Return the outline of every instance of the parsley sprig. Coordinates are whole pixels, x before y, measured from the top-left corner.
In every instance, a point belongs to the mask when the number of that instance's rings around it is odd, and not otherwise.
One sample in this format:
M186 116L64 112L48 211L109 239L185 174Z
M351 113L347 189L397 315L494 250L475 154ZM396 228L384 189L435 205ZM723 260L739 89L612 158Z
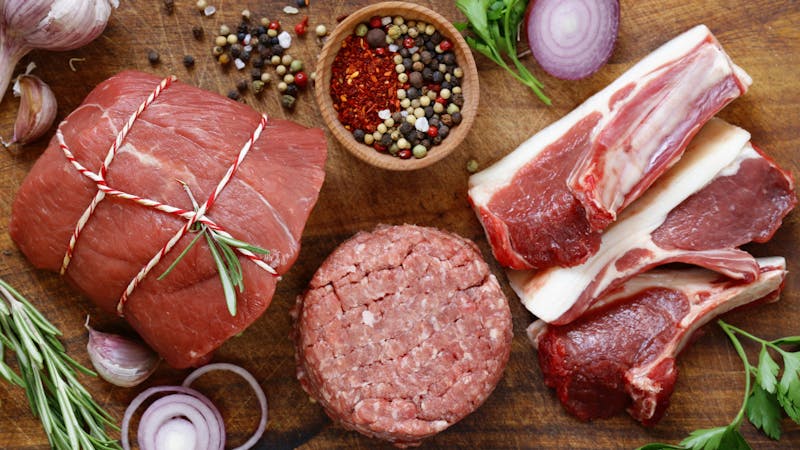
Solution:
M746 381L744 398L741 408L732 422L726 426L697 430L692 433L678 445L654 443L643 446L637 450L687 449L696 450L749 450L750 447L741 434L740 430L745 414L754 427L761 430L772 439L779 440L782 431L781 422L785 412L795 423L800 423L800 351L790 351L785 348L800 345L800 336L785 337L771 341L764 340L723 321L717 322L729 338L745 366ZM755 365L751 364L737 335L744 337L761 345L758 361ZM773 354L777 355L783 367L773 358Z
M63 346L57 337L61 335L60 331L39 312L18 291L0 279L0 378L24 388L33 414L39 418L48 437L51 447L58 449L120 449L118 442L107 435L106 427L118 430L113 418L95 402L90 394L76 378L76 373L80 372L94 376L95 374L67 355ZM4 362L4 348L8 348L15 356L19 374Z
M471 34L465 37L469 46L484 55L509 72L518 80L530 88L544 104L550 105L551 101L543 92L544 85L536 78L518 58L516 47L519 29L525 13L527 2L520 0L456 0L456 6L466 17L469 22L454 24L461 31L467 30ZM504 59L504 55L513 63L513 69Z
M235 249L248 250L253 253L265 255L270 253L269 250L238 240L218 230L213 229L200 222L196 222L189 231L197 234L172 263L157 279L161 280L169 274L185 256L201 237L205 237L219 274L222 285L227 307L231 316L235 316L237 312L237 301L236 288L240 292L244 292L243 274L241 264ZM195 210L199 210L199 205L186 183L180 182L187 193Z

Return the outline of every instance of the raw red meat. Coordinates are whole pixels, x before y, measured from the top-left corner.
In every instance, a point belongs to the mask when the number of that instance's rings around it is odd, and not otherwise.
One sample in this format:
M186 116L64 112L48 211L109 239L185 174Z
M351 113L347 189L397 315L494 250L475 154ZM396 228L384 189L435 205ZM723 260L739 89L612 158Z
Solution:
M192 211L190 199L176 179L186 182L197 199L204 201L222 178L260 121L260 114L245 105L182 83L174 83L151 104L133 126L108 170L109 186ZM166 278L157 280L194 236L191 232L149 273L124 306L124 317L143 338L174 367L188 367L207 361L212 351L256 320L270 303L278 279L240 256L246 290L238 295L238 314L233 318L227 309L218 274L204 239L200 240ZM302 231L323 182L327 143L322 130L306 128L284 120L270 119L268 125L207 215L235 237L272 251L264 260L281 274L286 272L298 256ZM107 312L114 313L123 291L137 273L186 222L174 216L107 196L90 218L75 247L75 253L66 273L67 279ZM58 271L77 221L97 192L96 186L70 165L54 139L24 181L14 202L10 230L13 239L35 267ZM123 124L161 81L151 75L126 71L100 84L59 127L79 162L96 171Z
M707 124L692 142L683 159L664 176L641 198L621 215L619 220L603 234L599 251L580 266L565 268L553 268L539 272L521 271L508 274L511 284L527 308L539 318L551 323L564 324L576 319L600 297L632 276L658 265L670 262L683 262L702 266L734 278L752 281L758 272L752 256L736 248L747 242L766 242L779 227L783 218L797 204L792 178L761 152L748 143L749 133L715 118Z
M528 330L529 336L538 350L539 360L545 383L556 390L558 397L568 412L583 420L611 417L626 408L629 414L646 426L655 425L665 413L678 373L675 358L687 344L696 330L717 316L734 308L756 301L776 301L786 275L784 258L763 258L758 260L759 276L753 283L744 283L728 279L704 269L656 270L636 276L625 283L620 290L602 299L603 306L596 307L574 322L563 326L548 325L541 321L535 322Z
M298 377L303 387L325 410L332 419L346 427L370 436L388 440L400 446L414 445L452 425L481 405L498 383L509 356L512 336L511 316L506 297L475 244L456 235L425 227L404 226L382 226L371 232L361 232L338 247L324 262L311 280L308 291L297 299L295 343L297 347Z
M688 142L704 123L729 102L745 92L751 81L748 75L732 63L708 29L701 25L677 37L646 57L610 85L589 99L565 117L542 130L496 164L470 178L469 198L483 226L498 263L515 270L579 265L598 249L600 242L599 232L615 219L617 214L640 195L681 156Z

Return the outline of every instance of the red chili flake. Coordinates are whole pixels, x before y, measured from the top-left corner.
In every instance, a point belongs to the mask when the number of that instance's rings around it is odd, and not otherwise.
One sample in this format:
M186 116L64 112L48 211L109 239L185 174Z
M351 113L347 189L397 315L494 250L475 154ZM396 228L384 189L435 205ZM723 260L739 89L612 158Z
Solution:
M281 28L279 21L273 21L269 23L269 29L278 30Z
M404 159L410 159L412 155L412 154L411 150L407 149L402 149L404 150L400 150L397 154L399 158Z
M294 27L295 33L299 36L303 36L307 31L308 23L309 21L308 16L304 16L303 20Z
M387 49L383 47L379 47L375 49L375 51L376 55L381 56L385 56L387 53Z
M415 40L409 36L410 37L406 37L403 41L403 46L406 48L411 48L415 46Z
M438 136L438 128L434 126L430 126L427 132L428 135L432 138L434 138Z
M453 43L448 40L443 40L439 45L440 49L444 52L451 50L453 47Z
M306 74L304 72L300 71L301 72L297 72L294 76L294 82L298 87L302 88L306 87L306 86L308 82L308 78Z
M331 66L331 97L340 123L349 130L361 129L366 133L373 133L381 121L378 117L378 112L385 109L396 111L400 109L399 100L395 94L400 85L394 72L395 65L391 58L376 57L379 50L387 51L383 48L371 49L362 37L350 35L344 41ZM294 76L296 84L299 73Z
M371 28L378 28L382 27L382 22L381 17L377 16L374 16L370 18L369 25Z

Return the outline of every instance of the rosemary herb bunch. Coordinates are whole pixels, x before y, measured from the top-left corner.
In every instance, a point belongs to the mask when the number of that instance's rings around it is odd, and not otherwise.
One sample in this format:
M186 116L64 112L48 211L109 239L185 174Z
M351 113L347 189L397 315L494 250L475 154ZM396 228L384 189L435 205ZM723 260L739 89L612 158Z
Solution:
M93 376L97 375L67 355L58 337L61 332L39 312L18 291L0 279L0 377L25 389L32 413L40 419L52 447L58 449L120 449L118 442L107 435L106 427L118 430L113 418L96 403L90 394L76 378L77 371ZM4 346L15 353L19 374L4 362Z
M219 274L228 310L232 317L237 314L237 303L236 288L240 292L244 292L243 274L241 265L235 249L247 250L255 254L267 255L270 251L231 237L218 230L213 229L200 222L196 222L189 231L197 234L172 263L157 279L161 280L169 274L201 237L205 237ZM186 183L179 181L187 193L195 210L199 210L199 206L189 187Z

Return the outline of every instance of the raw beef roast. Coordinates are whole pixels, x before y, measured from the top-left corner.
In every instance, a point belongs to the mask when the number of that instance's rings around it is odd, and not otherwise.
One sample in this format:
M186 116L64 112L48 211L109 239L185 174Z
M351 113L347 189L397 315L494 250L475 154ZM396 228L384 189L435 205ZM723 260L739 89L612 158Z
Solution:
M760 300L777 301L786 272L784 259L775 257L758 259L759 275L755 281L748 283L728 279L705 269L656 270L636 276L625 283L621 289L601 300L602 306L596 306L575 322L562 326L548 325L541 321L534 322L528 330L529 336L538 350L540 366L547 386L556 389L559 399L568 411L582 420L609 417L625 409L637 420L648 427L656 424L665 412L678 374L675 358L687 344L695 331L718 315L745 304Z
M199 203L205 202L262 120L259 114L245 105L176 81L163 91L134 123L105 174L109 187L192 211L192 202L178 180L185 182ZM262 314L271 301L278 278L241 256L245 290L238 295L238 313L233 317L227 308L218 273L205 239L201 239L162 281L156 280L196 235L189 231L133 291L121 310L127 322L172 366L180 368L203 363L228 338L242 331ZM323 182L327 143L321 129L308 129L288 121L271 119L214 205L207 211L207 217L239 239L271 251L263 260L281 274L287 271L298 256L301 233ZM97 206L75 244L73 256L65 275L69 280L105 311L116 314L121 297L131 281L187 220L108 195ZM69 163L55 138L26 178L14 201L9 233L34 266L59 272L77 223L99 189ZM143 73L124 72L100 84L58 128L79 163L96 172L126 121L159 84L159 79Z
M429 228L406 225L380 227L369 233L359 233L336 249L325 261L314 276L306 293L298 298L296 337L299 380L306 391L320 403L330 417L347 428L403 446L412 445L447 428L480 406L497 385L509 356L512 334L511 316L507 300L475 244L456 235Z
M759 150L749 144L749 133L715 118L705 126L692 142L684 157L642 197L622 214L619 220L603 234L599 251L580 266L565 268L553 268L537 272L519 271L508 274L511 284L527 308L539 318L551 323L564 324L576 319L602 295L636 274L658 265L670 262L683 262L702 266L734 278L752 281L757 276L758 268L753 257L736 248L749 242L764 242L770 239L796 202L792 178Z
M748 75L733 63L707 28L700 25L677 37L646 57L611 84L564 117L542 130L494 165L470 178L469 198L483 226L498 262L514 270L576 265L584 261L598 249L601 231L614 220L619 212L637 198L662 174L680 158L689 141L705 122L728 103L745 92L751 81Z

